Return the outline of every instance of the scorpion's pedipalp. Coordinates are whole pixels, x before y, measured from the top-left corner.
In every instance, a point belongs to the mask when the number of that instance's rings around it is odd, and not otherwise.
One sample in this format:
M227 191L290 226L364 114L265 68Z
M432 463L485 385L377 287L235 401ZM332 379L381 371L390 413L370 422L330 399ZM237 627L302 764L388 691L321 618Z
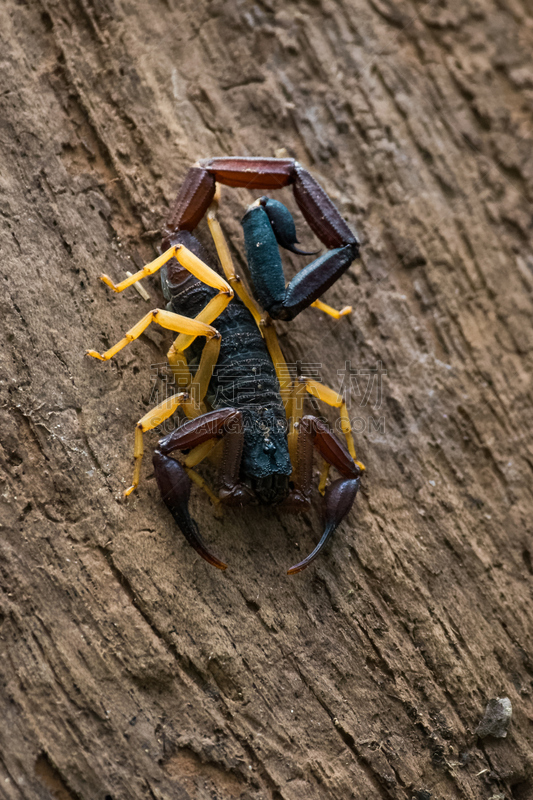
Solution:
M228 505L244 505L255 500L253 492L239 480L241 461L244 442L244 430L243 415L239 409L227 407L208 412L187 422L159 442L159 450L164 455L168 455L176 450L191 451L185 458L183 463L186 467L198 465L200 458L190 459L200 448L211 440L224 437L224 442L220 472L221 486L219 492L220 500Z
M356 454L350 421L346 404L344 397L330 388L315 380L306 378L300 379L308 393L330 406L339 409L341 430L346 439L346 443L349 455L359 469L365 471L365 466L356 460ZM348 477L352 476L348 473Z
M359 242L327 194L317 181L300 164L295 163L294 172L295 176L294 185L294 196L302 213L312 230L328 248L336 248L350 245L353 249L353 258L357 258L359 254Z
M196 551L203 558L209 563L221 570L225 570L227 565L210 552L200 536L197 525L190 515L188 507L191 486L191 482L184 468L177 461L162 453L158 447L154 453L153 462L156 479L162 498L188 542Z
M231 187L236 187L254 189L274 190L290 184L294 179L294 160L289 159L246 157L217 157L200 161L199 166L209 172L218 182Z
M325 497L325 528L319 543L308 556L288 570L287 574L295 574L305 569L319 554L323 549L338 525L351 508L360 485L359 478L351 479L342 478L335 481L328 487Z
M306 414L299 423L297 439L297 460L294 478L294 488L284 504L287 509L295 511L303 510L309 505L312 476L312 465L313 447L317 450L327 463L336 467L343 477L330 484L325 493L324 502L325 528L319 543L310 555L288 570L288 574L294 574L303 570L314 560L324 547L334 531L351 508L360 485L360 467L354 460L346 447L327 427L319 418Z
M196 523L189 514L188 505L191 483L186 471L188 464L188 455L184 460L185 467L169 456L175 451L191 451L192 460L191 465L196 465L200 460L194 455L213 439L224 437L224 446L222 454L220 500L227 505L241 506L255 500L254 493L239 480L240 466L244 440L243 414L236 408L222 408L202 415L185 423L179 428L160 440L153 459L156 479L164 501L187 540L205 560L220 569L225 569L226 565L210 553L200 536ZM206 446L205 454L210 450Z
M186 422L177 429L159 441L158 448L164 455L168 455L177 450L190 450L211 439L222 436L225 432L225 425L232 431L236 415L240 422L240 414L235 408L222 408L204 414Z
M216 184L214 176L204 168L194 165L189 171L179 191L173 206L167 223L163 231L163 248L167 247L169 243L169 237L178 230L192 231L200 222L212 201L215 194Z
M268 217L278 245L291 252L301 255L313 255L319 251L305 251L295 247L298 242L294 220L288 209L280 201L266 197L261 197L258 202L265 210Z

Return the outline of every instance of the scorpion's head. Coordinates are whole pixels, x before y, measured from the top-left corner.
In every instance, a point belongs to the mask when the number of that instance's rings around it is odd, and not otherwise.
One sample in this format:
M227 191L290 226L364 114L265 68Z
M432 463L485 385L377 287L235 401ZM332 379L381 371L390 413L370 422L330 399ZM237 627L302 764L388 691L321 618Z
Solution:
M248 479L259 502L265 504L276 504L286 498L289 488L289 478L292 471L287 442L287 423L285 417L280 417L277 411L267 408L243 410L244 432L245 441L243 451L241 473L242 479Z

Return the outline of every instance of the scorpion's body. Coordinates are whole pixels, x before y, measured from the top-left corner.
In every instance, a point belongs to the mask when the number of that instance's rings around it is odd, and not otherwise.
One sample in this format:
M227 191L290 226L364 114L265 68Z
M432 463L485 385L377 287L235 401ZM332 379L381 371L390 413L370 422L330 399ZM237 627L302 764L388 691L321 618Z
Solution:
M159 442L153 456L155 476L163 499L188 541L206 561L223 570L227 566L208 550L188 509L191 480L204 487L214 501L238 506L251 502L278 504L294 512L309 509L315 451L342 476L326 486L327 470L323 471L320 485L324 498L324 532L313 552L289 570L291 574L302 571L315 558L353 504L364 467L357 460L344 398L316 381L303 377L294 383L283 374L286 367L270 320L290 320L311 305L317 305L338 318L351 310L350 306L338 312L317 299L347 270L360 251L358 240L320 185L293 158L212 158L193 165L185 178L163 232L163 254L134 275L116 285L108 276L101 276L105 283L118 292L163 268L163 288L168 308L151 310L122 339L103 354L89 350L89 355L106 361L141 334L153 321L179 334L168 353L169 364L175 375L188 363L187 390L174 395L148 412L136 425L134 452L135 464L132 484L124 493L128 495L138 486L143 449L143 433L156 427L182 406L190 419ZM264 196L250 205L242 221L252 292L251 297L236 275L225 239L216 217L216 184L272 191L290 185L303 216L327 250L285 283L279 247L308 256L296 247L296 231L290 212L279 202ZM341 443L319 418L302 414L297 398L298 387L338 409L346 444ZM193 469L222 438L218 499ZM206 213L224 275L212 265L192 233ZM181 463L174 456L178 453L186 454Z
M265 343L251 314L237 296L217 318L217 329L221 336L220 352L205 398L206 404L212 409L237 408L243 415L244 441L240 470L240 480L250 487L257 501L264 504L276 504L285 499L289 491L289 480L292 470L287 441L287 421L275 368ZM162 283L165 296L169 302L167 308L178 314L197 316L217 292L187 272L174 260L163 268ZM189 367L193 372L199 361L204 344L197 338L188 351ZM198 241L182 234L181 241L205 262L209 263L208 257Z

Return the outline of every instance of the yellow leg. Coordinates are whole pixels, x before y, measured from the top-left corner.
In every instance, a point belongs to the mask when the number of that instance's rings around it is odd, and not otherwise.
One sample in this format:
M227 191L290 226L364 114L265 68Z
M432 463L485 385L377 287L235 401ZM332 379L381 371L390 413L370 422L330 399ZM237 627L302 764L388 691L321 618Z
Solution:
M143 433L156 427L171 416L186 397L185 393L180 393L168 398L149 411L137 424L135 431L134 456L134 469L132 481L132 485L124 491L124 496L127 496L136 489L139 483L141 464L144 452L143 441Z
M352 306L344 306L341 310L337 310L325 303L320 300L316 300L310 306L320 310L336 319L339 319L344 316L352 312Z
M297 445L300 420L303 414L303 397L306 391L305 380L295 378L291 383L288 389L288 401L286 407L287 420L290 420L290 429L288 435L288 443L290 459L293 466L293 476L294 474L294 466L297 462Z
M233 290L228 287L229 291L224 291L213 297L201 312L196 316L195 321L208 325L215 321L218 316L223 312L233 297ZM198 334L193 333L189 334L185 331L178 336L174 343L174 352L182 352L191 345Z
M213 374L213 370L217 362L221 343L221 336L207 341L203 349L197 371L188 388L189 400L183 404L184 411L188 418L194 418L205 411L201 404L207 392L208 386ZM176 349L180 336L171 347L167 355L167 358L171 367L177 363L181 365L185 360L183 354Z
M138 485L143 454L143 432L154 428L174 413L178 405L182 405L188 417L194 417L203 411L202 404L219 354L221 341L220 334L210 325L225 309L233 296L233 289L225 280L184 246L177 244L139 271L116 285L104 274L101 279L116 292L120 292L147 276L153 274L172 258L176 258L181 265L202 282L219 291L194 320L166 310L156 309L150 312L131 329L120 342L102 354L92 350L86 352L99 360L109 360L130 342L136 339L154 322L179 334L168 352L169 365L175 374L186 375L188 392L182 392L160 404L141 419L136 427L134 451L134 473L131 487L126 490L125 495L129 495ZM191 467L205 457L215 445L216 441L192 450L188 457L190 461L186 468L192 480L203 488L214 502L218 501L205 482ZM200 335L206 336L206 341L195 376L191 381L184 350Z
M233 290L226 281L185 247L176 246L177 251L175 256L179 263L193 275L204 283L218 290L219 294L212 298L206 306L196 317L195 321L210 325L224 310L233 297ZM193 342L196 335L183 330L175 341L172 351L181 353Z
M213 202L210 207L207 215L207 219L211 234L227 281L252 315L262 335L263 333L261 322L262 314L261 310L255 301L247 291L241 279L236 273L226 239L216 216L216 212L218 207L218 188L217 193Z
M146 265L140 270L117 284L114 284L110 277L105 274L100 275L100 279L115 292L121 292L130 286L134 284L143 278L153 274L159 270L167 261L175 255L175 249L174 246L153 261Z
M195 338L200 335L206 336L208 340L219 335L215 328L201 321L163 310L155 309L150 312L126 333L123 339L103 354L88 349L87 354L100 360L108 360L132 341L138 338L148 327L153 321L164 328Z
M281 396L285 407L287 419L290 417L290 404L292 399L291 390L293 380L282 353L274 326L271 320L266 313L262 319L262 325L264 338L271 359L274 365L277 377L280 387Z
M204 283L218 290L219 294L212 298L207 305L193 321L169 311L156 310L147 315L129 331L124 339L101 356L95 351L88 351L88 355L105 360L112 357L130 341L137 338L153 320L180 334L171 350L174 359L170 367L183 366L183 360L179 357L198 335L205 335L206 328L223 312L233 296L233 290L227 282L186 247L182 245L175 245L141 270L116 285L104 274L100 278L117 293L147 276L153 274L172 258L176 258L185 269ZM203 324L203 329L185 322ZM173 327L172 320L177 324L179 319L181 327Z
M140 469L144 451L143 444L143 433L156 427L172 415L180 405L187 411L192 412L187 415L195 418L202 409L199 407L206 393L213 367L216 362L220 346L220 338L208 340L202 353L200 364L192 384L193 388L197 390L196 396L192 400L188 392L182 392L171 397L161 403L145 415L137 424L135 432L134 457L134 472L131 486L123 493L126 497L137 488L140 477ZM200 445L192 450L182 462L192 480L204 489L212 501L218 503L218 499L209 488L206 482L191 469L203 460L219 443L216 438ZM217 346L211 348L212 343Z
M345 436L348 450L354 460L361 470L365 470L364 465L360 462L356 461L356 453L352 434L351 430L351 426L345 402L339 394L315 380L303 378L302 381L304 383L306 391L311 395L321 400L331 407L339 408L341 423L341 429Z
M331 466L328 462L324 460L321 472L319 483L318 490L321 495L325 495L326 484L328 479L330 467Z
M207 483L193 468L186 468L187 473L191 480L204 491L205 491L208 496L213 504L213 505L218 506L220 502L219 498L215 495Z
M189 391L192 378L189 368L187 360L184 354L176 352L171 349L167 355L167 359L176 384L179 388L180 391ZM172 351L172 362L170 356L171 352Z
M183 465L187 468L191 468L196 466L207 457L210 453L217 445L219 440L215 438L207 441L193 448L182 461Z
M137 424L135 435L134 456L134 472L132 484L124 493L126 497L136 488L139 482L141 462L143 455L143 433L156 427L173 414L180 404L189 417L195 417L202 411L201 404L207 391L213 368L216 363L220 348L221 336L208 340L203 349L199 366L190 388L190 392L182 392L164 401L149 412ZM195 466L217 443L216 439L212 443L208 442L209 447L204 454L196 453L199 458L195 461L187 462L186 466ZM189 453L188 460L192 457L203 445Z
M221 291L226 291L230 288L224 279L202 261L183 245L174 245L153 261L146 265L136 273L116 284L105 274L100 276L101 280L116 292L121 292L138 281L156 272L172 258L176 258L180 264L190 271L194 276L208 285Z

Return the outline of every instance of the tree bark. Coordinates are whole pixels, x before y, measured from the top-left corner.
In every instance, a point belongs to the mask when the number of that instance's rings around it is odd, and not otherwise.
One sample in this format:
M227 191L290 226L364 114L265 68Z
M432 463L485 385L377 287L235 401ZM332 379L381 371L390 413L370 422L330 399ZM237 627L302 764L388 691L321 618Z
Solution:
M80 0L5 1L0 8L0 88L2 327L1 653L0 798L31 799L239 798L243 800L533 798L532 468L532 195L533 27L530 2L515 0L251 2ZM155 366L163 363L171 337L155 326L106 365L84 357L87 348L106 349L150 309L163 303L158 276L146 280L151 306L132 289L115 296L97 278L104 271L119 280L155 257L160 227L188 167L199 158L220 155L274 156L286 151L316 176L362 240L362 257L324 298L333 305L353 304L353 314L337 322L312 309L279 328L286 358L315 366L321 380L339 391L347 363L358 456L367 466L362 492L326 553L306 571L291 578L284 571L313 548L320 534L318 498L311 514L293 518L273 508L229 509L219 518L202 494L193 492L192 511L206 540L231 563L225 574L210 567L187 545L159 497L150 465L157 432L148 435L140 490L124 502L121 495L131 476L134 425L154 401ZM256 192L223 189L221 216L239 270L245 268L239 219ZM488 700L506 696L514 711L506 739L475 734ZM314 242L300 215L296 221L304 246ZM382 366L382 405L370 372ZM290 189L275 195L295 209ZM303 261L290 257L291 275Z

